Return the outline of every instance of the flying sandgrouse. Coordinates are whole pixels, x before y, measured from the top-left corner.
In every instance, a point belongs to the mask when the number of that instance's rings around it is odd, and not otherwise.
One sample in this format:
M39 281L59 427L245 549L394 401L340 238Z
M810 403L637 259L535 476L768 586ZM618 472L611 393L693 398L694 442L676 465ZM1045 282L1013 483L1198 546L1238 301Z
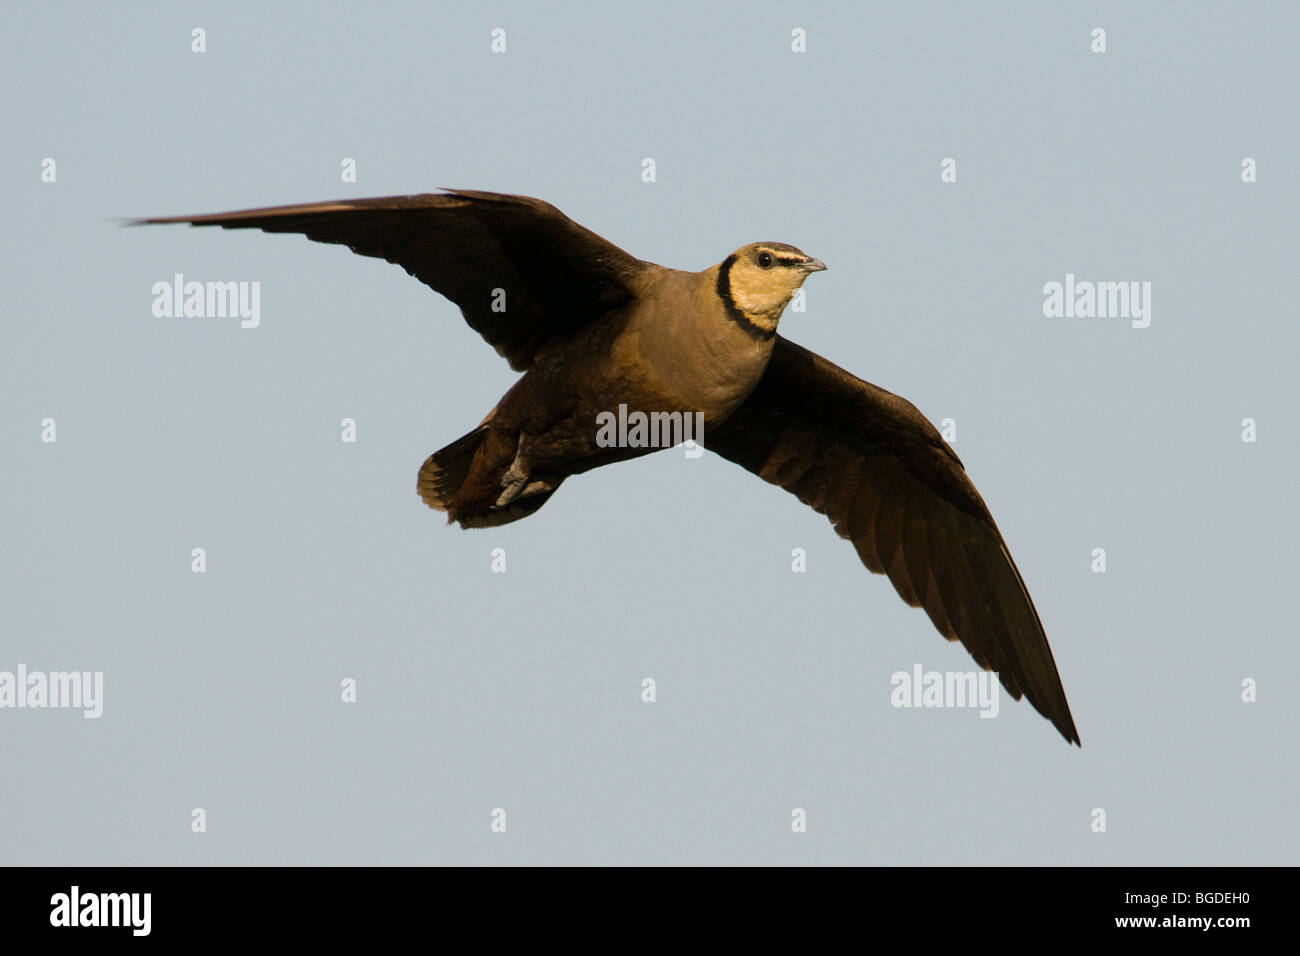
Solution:
M872 572L886 574L905 602L923 608L942 635L961 642L984 669L993 669L1014 699L1023 695L1072 743L1080 742L1044 631L1028 591L988 510L955 453L913 405L776 334L780 316L808 275L826 266L784 242L760 242L742 247L708 270L690 273L640 261L536 198L457 189L445 193L305 204L205 215L139 220L300 234L393 262L459 306L467 322L523 375L477 428L429 457L420 470L416 489L427 504L465 527L500 525L536 512L570 475L655 451L654 445L602 441L600 419L621 406L647 416L679 413L703 421L703 445L795 495L828 518Z

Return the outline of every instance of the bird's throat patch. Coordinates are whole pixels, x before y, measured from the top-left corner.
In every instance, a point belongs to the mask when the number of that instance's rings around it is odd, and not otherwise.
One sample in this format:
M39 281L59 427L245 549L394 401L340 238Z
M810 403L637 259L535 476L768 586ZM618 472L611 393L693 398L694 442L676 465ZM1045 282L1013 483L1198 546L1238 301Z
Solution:
M773 317L763 314L757 314L746 311L743 303L736 300L731 281L731 271L736 261L734 254L727 257L719 268L716 290L729 317L748 333L757 339L764 340L769 339L776 334L780 311Z

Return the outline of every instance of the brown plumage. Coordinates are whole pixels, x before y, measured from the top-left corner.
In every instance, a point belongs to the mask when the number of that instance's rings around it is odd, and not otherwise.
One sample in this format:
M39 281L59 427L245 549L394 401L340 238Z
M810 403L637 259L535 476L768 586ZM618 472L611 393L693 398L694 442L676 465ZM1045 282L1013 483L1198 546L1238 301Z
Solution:
M1024 696L1071 742L1080 742L1041 622L995 523L956 455L914 406L775 334L781 313L808 274L826 267L792 246L773 242L750 244L704 272L681 272L636 259L538 199L458 189L440 194L333 202L146 220L297 233L395 263L460 306L468 324L524 375L474 430L430 456L420 470L416 488L425 502L467 528L504 524L539 510L567 476L654 451L654 447L609 447L599 439L597 419L622 405L632 412L701 414L705 445L827 515L871 571L887 575L904 602L923 608L943 636L962 642L981 667L994 669L1013 698Z

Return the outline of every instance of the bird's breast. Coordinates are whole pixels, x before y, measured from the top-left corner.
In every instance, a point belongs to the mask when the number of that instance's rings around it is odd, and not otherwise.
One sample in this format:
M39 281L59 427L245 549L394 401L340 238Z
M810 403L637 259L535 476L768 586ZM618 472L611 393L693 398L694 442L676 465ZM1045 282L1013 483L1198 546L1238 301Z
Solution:
M757 340L729 320L720 305L715 309L707 297L702 303L688 297L677 296L669 309L662 306L644 310L633 318L617 346L629 357L625 363L637 367L659 399L671 410L702 412L707 423L721 423L750 393L761 378L771 355L773 339Z

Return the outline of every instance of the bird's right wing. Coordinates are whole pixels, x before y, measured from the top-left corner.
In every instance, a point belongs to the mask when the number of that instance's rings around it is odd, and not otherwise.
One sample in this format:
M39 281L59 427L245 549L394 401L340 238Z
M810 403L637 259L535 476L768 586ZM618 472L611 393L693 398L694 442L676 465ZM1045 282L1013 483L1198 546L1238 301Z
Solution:
M1023 695L1072 743L1080 742L1050 648L1028 591L993 520L957 456L920 412L906 400L856 377L818 355L778 336L770 364L755 391L734 413L708 433L703 444L766 480L785 488L815 510L827 515L840 535L851 540L867 569L887 575L906 604L924 607L935 627L950 640L960 640L981 667L994 670L1013 699Z
M650 266L573 221L547 202L529 197L474 191L449 191L444 193L291 205L214 214L143 219L138 224L175 223L303 234L312 240L347 245L354 253L387 259L457 304L470 325L519 371L531 365L539 348L547 341L570 334L632 300L636 275Z

